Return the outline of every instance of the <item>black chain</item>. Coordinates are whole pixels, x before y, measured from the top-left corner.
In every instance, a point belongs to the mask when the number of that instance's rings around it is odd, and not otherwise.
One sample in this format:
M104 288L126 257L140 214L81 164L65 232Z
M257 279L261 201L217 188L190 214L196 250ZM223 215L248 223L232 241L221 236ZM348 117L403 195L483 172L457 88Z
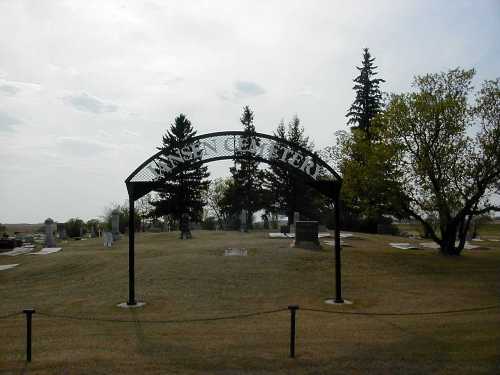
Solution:
M271 314L285 311L289 308L283 308L279 309L250 313L218 317L185 319L157 320L140 320L110 319L91 317L74 316L70 315L56 314L37 311L37 315L61 319L65 319L85 321L91 321L117 323L157 323L161 324L180 323L202 322L240 319L263 315ZM353 311L335 311L300 307L300 311L306 311L331 314L344 315L384 316L411 316L434 315L451 314L486 311L500 308L500 304L482 307L454 310L449 310L429 312L388 313L367 312ZM5 319L23 314L21 312L18 312L0 316L0 319Z
M334 311L317 309L305 308L300 308L300 310L333 314L350 315L355 315L378 316L409 316L432 315L451 314L455 313L459 313L476 312L489 310L496 309L500 308L500 305L494 305L490 306L456 310L450 310L430 312L419 312L397 313L377 313L349 311Z
M107 319L91 317L86 317L56 314L41 312L37 311L38 315L55 318L64 319L78 320L89 321L106 322L131 323L159 323L163 324L176 323L182 323L199 322L212 321L225 320L245 318L262 315L276 313L288 310L287 308L280 308L282 309L271 310L251 313L227 316L206 318L183 319L161 320L141 320Z

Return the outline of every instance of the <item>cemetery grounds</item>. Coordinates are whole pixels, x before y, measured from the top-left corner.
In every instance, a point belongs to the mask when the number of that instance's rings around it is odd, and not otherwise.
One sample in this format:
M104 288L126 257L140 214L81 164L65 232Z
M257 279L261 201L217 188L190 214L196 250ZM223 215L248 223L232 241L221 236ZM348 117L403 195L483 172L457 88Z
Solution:
M434 250L403 250L391 248L388 242L408 242L407 238L362 234L346 241L352 246L343 248L343 297L355 303L341 306L325 305L323 300L334 295L332 250L325 245L323 252L290 248L290 240L269 239L266 232L256 231L250 233L193 231L193 240L179 241L177 233L138 233L136 237L136 287L138 300L147 302L141 309L119 309L116 304L126 301L128 282L128 244L126 236L109 248L104 248L101 239L59 242L64 251L43 256L0 257L0 264L21 263L18 267L0 273L0 317L32 306L37 311L33 317L33 361L25 363L25 317L21 314L0 320L0 374L136 374L140 373L185 374L338 374L500 374L500 309L466 312L449 312L499 304L500 276L500 242L482 241L480 249L464 251L461 257L443 257ZM296 359L289 358L290 304L298 304L297 320ZM310 311L303 308L333 312L406 313L448 312L443 314L417 315L357 315ZM273 313L230 319L193 322L181 322L186 319L224 317L281 309ZM481 233L483 239L500 237L499 225ZM227 248L247 250L247 256L223 256Z

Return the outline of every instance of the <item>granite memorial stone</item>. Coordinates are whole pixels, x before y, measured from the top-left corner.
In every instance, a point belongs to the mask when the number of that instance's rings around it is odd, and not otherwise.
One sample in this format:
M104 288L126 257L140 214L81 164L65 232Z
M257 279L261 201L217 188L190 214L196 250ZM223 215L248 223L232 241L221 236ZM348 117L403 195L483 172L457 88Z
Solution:
M321 248L318 236L318 230L319 226L317 221L296 221L295 224L295 236L294 247L298 247L312 249L319 249Z
M50 248L56 247L56 244L54 236L54 221L50 218L49 218L45 220L45 247Z
M111 219L112 229L113 240L115 241L120 239L119 222L119 211L117 210L113 210Z

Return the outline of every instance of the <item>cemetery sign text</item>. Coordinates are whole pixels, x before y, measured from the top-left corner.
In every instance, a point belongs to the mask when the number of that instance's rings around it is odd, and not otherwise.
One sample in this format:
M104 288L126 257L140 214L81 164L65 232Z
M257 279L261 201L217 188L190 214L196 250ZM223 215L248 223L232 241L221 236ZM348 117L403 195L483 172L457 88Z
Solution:
M219 160L252 158L270 164L282 164L317 181L320 177L339 182L340 178L337 173L316 154L304 148L293 145L283 139L259 133L250 134L239 131L233 132L218 132L195 137L175 147L163 149L145 162L128 178L126 182L153 181L158 181L194 164L203 163Z

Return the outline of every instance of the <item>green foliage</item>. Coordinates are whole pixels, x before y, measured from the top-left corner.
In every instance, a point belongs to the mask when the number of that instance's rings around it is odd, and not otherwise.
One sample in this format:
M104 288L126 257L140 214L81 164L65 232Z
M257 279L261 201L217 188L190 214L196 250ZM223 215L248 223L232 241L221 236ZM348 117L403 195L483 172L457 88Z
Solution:
M209 175L207 166L194 165L190 166L185 161L185 167L174 176L168 178L159 193L157 199L150 202L154 209L152 214L157 217L169 215L179 220L183 213L188 213L192 220L196 221L200 221L202 217L204 203L203 196L208 187L209 182L207 179ZM158 149L165 150L171 147L177 147L182 143L194 137L196 133L191 123L184 114L180 114L174 121L166 135L164 135L162 141L163 145Z
M96 234L98 230L98 228L102 228L103 225L102 224L99 220L95 219L89 219L85 225L87 232Z
M124 203L123 205L115 204L111 207L105 210L104 221L103 225L105 230L112 231L112 219L113 211L117 211L119 215L119 232L124 233L128 230L129 222L129 210L128 203ZM135 230L138 231L139 229L140 218L137 212L135 212Z
M201 228L205 230L216 230L217 226L217 222L215 218L213 217L206 217L201 223Z
M65 227L67 236L71 238L80 237L84 232L85 225L84 221L78 218L71 218L65 223Z
M341 156L337 163L337 167L343 177L343 184L341 192L342 210L342 222L346 229L355 230L372 233L377 233L377 224L386 224L384 215L400 213L398 201L398 186L394 181L395 168L394 164L395 150L391 143L386 141L378 123L374 120L371 131L372 139L368 140L360 129L352 129L351 133L343 132L337 133L337 149Z
M463 70L458 68L446 72L415 77L414 83L415 92L392 95L386 111L381 118L387 130L385 136L388 143L394 145L396 151L394 181L399 185L401 209L421 222L427 232L440 246L444 254L457 255L462 251L467 231L473 217L500 208L488 199L497 190L500 179L500 96L499 79L485 81L473 100L471 83L475 70ZM438 218L438 231L430 221L432 217ZM454 244L458 238L459 245Z
M382 94L378 86L385 80L375 77L377 68L373 63L375 59L371 57L369 51L365 47L363 57L362 67L357 67L360 73L354 80L355 84L356 97L347 114L348 119L348 125L352 125L350 132L341 131L336 133L337 143L335 148L326 148L324 153L326 157L332 161L343 178L343 184L341 192L342 212L342 224L346 229L376 233L379 225L386 225L384 215L394 214L395 195L391 175L394 171L393 162L394 149L391 144L385 141L381 122L375 117L383 110Z
M304 178L288 168L278 165L271 165L269 170L265 171L265 186L267 190L267 198L266 207L268 211L276 211L287 215L288 219L288 225L293 224L294 216L294 212L299 212L304 217L319 220L320 215L319 210L319 206L325 205L323 199L317 191L309 186ZM282 119L274 134L277 137L294 145L313 151L313 145L305 134L304 128L300 124L300 119L295 115L286 128Z
M382 95L379 88L379 84L386 81L379 78L375 78L377 66L373 65L375 58L372 58L367 48L364 48L362 67L357 67L359 74L354 80L355 84L353 88L356 92L356 97L346 116L349 118L347 124L353 126L353 129L360 129L367 139L371 139L371 120L379 113L382 108Z
M204 201L205 201L210 215L214 215L215 217L217 226L222 229L229 224L229 219L233 211L232 207L234 202L231 199L236 197L233 193L234 182L232 178L219 178L210 182L210 184L204 196Z
M253 214L263 206L263 182L264 176L263 171L259 169L259 162L253 158L246 158L246 153L236 151L234 154L240 158L235 161L235 165L230 170L233 179L233 183L230 189L226 191L227 195L226 202L230 203L231 213L234 217L243 209L247 210L247 222L249 227L252 227ZM240 121L243 127L244 134L240 137L240 143L249 145L254 141L257 146L261 143L255 135L254 114L248 106L245 106Z

